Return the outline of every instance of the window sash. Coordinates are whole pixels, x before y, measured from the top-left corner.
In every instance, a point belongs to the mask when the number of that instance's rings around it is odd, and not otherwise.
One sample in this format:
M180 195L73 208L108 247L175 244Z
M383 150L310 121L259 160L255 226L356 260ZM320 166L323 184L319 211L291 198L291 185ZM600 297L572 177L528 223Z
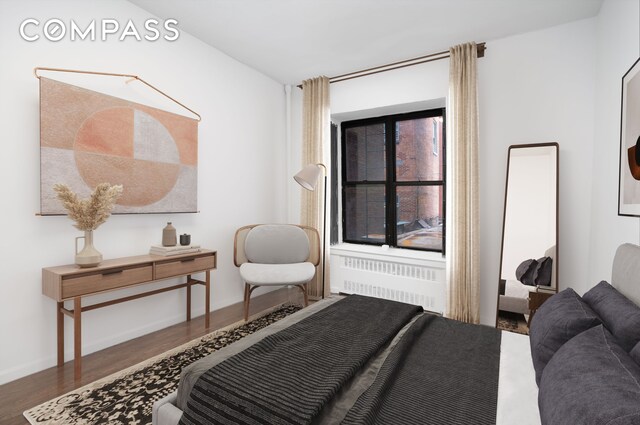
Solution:
M341 124L341 146L342 158L341 163L342 185L342 237L344 242L371 245L382 245L383 243L351 238L347 237L347 194L348 188L355 188L360 186L385 185L385 239L384 243L394 247L398 247L398 226L396 202L397 194L397 187L442 186L442 219L443 223L442 236L442 249L417 248L402 246L403 249L414 249L424 251L435 251L444 253L445 242L444 238L446 222L443 218L446 214L446 183L445 179L446 171L445 157L446 135L445 107L431 110L373 118L350 121ZM433 180L425 180L397 181L396 175L397 171L396 164L396 124L401 121L420 119L442 117L442 143L441 150L438 154L442 160L442 166L441 179ZM346 134L349 129L370 126L384 123L385 129L385 147L386 171L384 180L347 179L347 141ZM390 227L388 223L395 223Z

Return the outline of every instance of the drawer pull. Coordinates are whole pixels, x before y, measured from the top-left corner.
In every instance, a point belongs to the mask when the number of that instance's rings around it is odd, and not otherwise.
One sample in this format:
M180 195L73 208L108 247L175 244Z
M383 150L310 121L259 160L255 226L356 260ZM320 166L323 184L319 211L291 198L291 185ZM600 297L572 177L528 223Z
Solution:
M109 275L118 274L123 272L123 269L118 269L120 270L111 270L103 272L102 275L105 276Z
M189 259L185 259L181 260L181 263L191 262L195 261L195 258L191 258Z

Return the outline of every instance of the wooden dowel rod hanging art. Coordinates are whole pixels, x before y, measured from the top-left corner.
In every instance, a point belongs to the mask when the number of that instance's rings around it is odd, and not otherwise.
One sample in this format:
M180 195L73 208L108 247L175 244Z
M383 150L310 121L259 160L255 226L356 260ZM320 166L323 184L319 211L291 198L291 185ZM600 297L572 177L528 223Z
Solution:
M105 182L123 185L122 201L115 204L112 214L167 213L197 213L198 125L202 117L196 112L138 76L131 74L38 67L33 72L39 82L40 108L40 150L41 180L40 215L64 215L66 211L54 192L55 183L63 183L77 194ZM48 72L56 72L116 77L122 81L111 78L110 90L132 92L127 84L137 80L180 107L177 113L84 88L48 77Z
M70 73L75 73L91 75L111 76L128 78L127 83L137 80L185 109L197 116L197 121L201 121L202 119L200 115L196 112L177 100L151 84L136 75L128 74L115 73L92 71L88 71L69 69L64 69L44 67L36 67L34 70L35 77L39 79L42 77L38 73L38 71L46 71Z

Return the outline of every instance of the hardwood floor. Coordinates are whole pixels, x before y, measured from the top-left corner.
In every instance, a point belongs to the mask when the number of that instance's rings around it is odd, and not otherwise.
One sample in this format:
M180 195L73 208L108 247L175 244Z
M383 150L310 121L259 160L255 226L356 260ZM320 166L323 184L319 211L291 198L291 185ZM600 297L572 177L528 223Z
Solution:
M142 336L82 357L82 380L74 381L73 361L67 361L61 368L53 367L0 386L0 425L29 424L23 416L22 412L43 402L133 365L218 329L243 319L243 302L210 312L210 329L204 330L204 316L193 318L191 322L183 322L153 333ZM291 293L284 288L251 299L251 315L290 300Z

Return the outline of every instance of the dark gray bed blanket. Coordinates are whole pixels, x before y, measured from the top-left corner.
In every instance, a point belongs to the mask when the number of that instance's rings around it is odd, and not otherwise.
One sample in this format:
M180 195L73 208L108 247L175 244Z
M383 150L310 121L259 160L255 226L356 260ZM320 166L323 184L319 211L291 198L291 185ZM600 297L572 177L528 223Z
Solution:
M360 396L342 423L346 425L357 424L421 424L474 425L495 424L496 418L501 334L499 330L484 326L472 325L431 315L424 315L414 323L388 357L371 387Z
M200 377L193 389L180 423L186 425L226 423L231 424L308 424L333 396L369 359L390 342L397 332L417 314L423 310L419 307L390 301L353 295L342 300L280 332L269 336L252 346L212 368Z

